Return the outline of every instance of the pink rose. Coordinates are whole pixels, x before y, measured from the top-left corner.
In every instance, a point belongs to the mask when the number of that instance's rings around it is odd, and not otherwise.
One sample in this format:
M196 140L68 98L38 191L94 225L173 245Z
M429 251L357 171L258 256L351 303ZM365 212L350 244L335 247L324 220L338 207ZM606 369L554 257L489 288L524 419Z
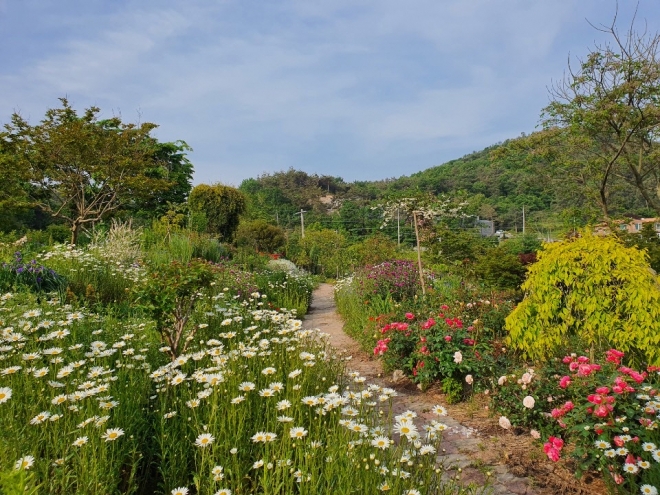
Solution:
M609 410L605 405L599 404L594 410L593 414L598 417L604 418L605 417L609 414Z
M564 376L560 379L559 384L560 388L564 389L568 387L568 386L571 382L571 378L568 376Z
M583 376L589 376L591 374L593 370L592 365L586 364L579 364L578 367L578 375Z

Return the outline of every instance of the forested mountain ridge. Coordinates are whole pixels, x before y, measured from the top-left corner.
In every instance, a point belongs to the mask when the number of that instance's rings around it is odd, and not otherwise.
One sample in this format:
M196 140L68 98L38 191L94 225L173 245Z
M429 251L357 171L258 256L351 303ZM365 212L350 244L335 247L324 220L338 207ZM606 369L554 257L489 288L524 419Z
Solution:
M324 175L320 176L292 169L245 180L240 187L250 201L250 216L278 221L283 225L291 225L298 220L293 215L302 209L310 212L312 221L328 222L322 218L329 212L351 212L352 216L359 215L373 217L374 213L368 213L371 207L389 198L416 194L422 192L438 195L458 196L468 202L470 214L495 221L497 227L507 230L522 229L522 212L524 207L528 221L551 222L555 229L558 224L583 225L601 220L600 211L587 195L580 192L581 185L565 175L565 168L571 164L565 156L559 157L546 130L504 142L407 176L369 181L346 182L341 178ZM610 197L612 215L616 217L632 214L654 216L629 184L618 181Z

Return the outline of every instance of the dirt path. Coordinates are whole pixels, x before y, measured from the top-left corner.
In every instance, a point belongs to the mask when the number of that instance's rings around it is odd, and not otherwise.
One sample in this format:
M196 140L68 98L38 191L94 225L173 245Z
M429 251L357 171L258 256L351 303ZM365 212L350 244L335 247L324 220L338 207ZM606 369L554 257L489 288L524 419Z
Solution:
M500 429L496 419L490 417L483 404L449 408L450 414L472 419L460 422L448 416L442 419L449 427L443 438L442 451L439 459L462 470L461 474L464 482L482 486L488 482L494 495L527 495L586 494L599 493L588 488L584 489L566 472L554 471L554 465L544 462L543 455L534 457L536 446L530 451L530 440ZM372 383L396 389L399 395L395 398L394 407L395 415L409 409L415 411L423 422L427 422L433 417L429 410L435 404L443 404L441 396L432 390L421 392L406 378L395 379L392 374L384 374L381 362L362 351L358 343L343 332L343 321L336 310L332 284L321 284L314 292L310 310L303 320L304 328L316 328L329 335L329 342L340 354L351 357L347 368L358 372ZM470 408L480 410L475 419L474 410L466 412ZM525 477L532 474L534 478Z

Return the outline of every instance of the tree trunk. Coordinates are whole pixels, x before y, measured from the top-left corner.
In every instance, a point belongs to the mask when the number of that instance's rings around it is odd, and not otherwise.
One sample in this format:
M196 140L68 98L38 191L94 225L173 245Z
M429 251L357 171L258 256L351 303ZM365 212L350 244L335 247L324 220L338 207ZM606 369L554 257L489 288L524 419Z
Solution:
M71 227L71 243L72 245L76 245L81 225L77 220L75 221L74 221Z

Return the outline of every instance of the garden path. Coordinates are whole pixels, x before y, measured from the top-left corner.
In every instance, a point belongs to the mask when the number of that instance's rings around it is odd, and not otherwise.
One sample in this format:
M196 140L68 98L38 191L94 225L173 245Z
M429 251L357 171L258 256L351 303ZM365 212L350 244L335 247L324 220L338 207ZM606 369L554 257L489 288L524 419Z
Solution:
M438 396L431 391L421 392L408 379L385 374L380 361L373 359L361 349L359 343L343 332L343 321L337 312L333 294L333 286L329 284L322 284L314 291L309 313L303 319L304 328L316 328L329 335L328 342L340 355L351 358L348 362L348 368L352 371L357 371L371 383L396 389L399 395L394 398L394 413L398 414L407 410L414 410L422 421L428 422L435 417L429 412L432 406L439 403ZM531 486L533 482L530 478L523 478L516 476L510 472L503 460L498 463L484 463L482 453L491 449L490 443L493 437L487 438L481 436L475 429L467 427L447 415L441 419L449 427L443 436L442 451L438 458L448 466L453 465L455 469L449 472L453 475L459 474L464 483L472 483L478 486L485 486L490 472L490 486L494 495L542 495L559 492Z

